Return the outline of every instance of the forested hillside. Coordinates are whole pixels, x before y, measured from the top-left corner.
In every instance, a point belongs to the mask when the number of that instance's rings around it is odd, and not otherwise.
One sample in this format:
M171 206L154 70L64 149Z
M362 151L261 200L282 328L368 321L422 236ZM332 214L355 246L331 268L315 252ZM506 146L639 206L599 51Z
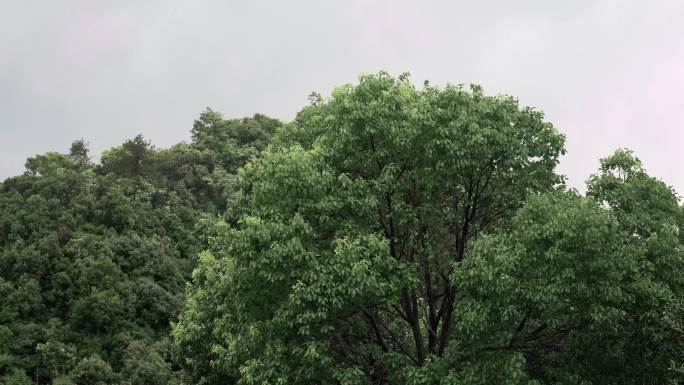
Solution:
M192 144L182 143L168 149L156 149L140 135L103 153L100 164L91 163L86 143L81 140L74 142L68 154L50 153L27 159L25 175L6 179L0 186L0 374L5 384L51 383L91 385L98 383L165 384L174 382L178 372L169 335L170 322L176 319L183 305L185 287L200 251L205 248L210 223L225 213L235 192L235 171L249 159L263 150L280 123L261 115L241 120L225 120L216 112L207 109L194 124Z
M406 74L396 78L383 73L362 76L358 84L339 87L326 100L315 94L293 122L284 124L262 115L230 121L208 108L192 126L192 142L158 150L140 135L103 153L99 163L92 163L86 142L78 139L67 153L48 153L27 159L25 173L0 183L0 384L245 384L443 385L530 384L676 384L684 382L684 211L675 192L665 183L649 175L635 154L623 148L599 161L584 194L568 188L556 170L566 140L538 110L520 106L513 96L487 96L478 86L415 87Z

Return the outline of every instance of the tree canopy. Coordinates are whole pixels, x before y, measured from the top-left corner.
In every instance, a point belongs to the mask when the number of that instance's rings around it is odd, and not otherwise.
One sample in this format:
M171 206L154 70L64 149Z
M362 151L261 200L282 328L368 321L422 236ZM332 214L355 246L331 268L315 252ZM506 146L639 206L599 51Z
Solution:
M189 279L199 252L206 247L207 223L221 216L231 199L235 176L223 167L223 156L244 163L248 158L242 152L255 156L262 147L252 148L252 138L246 138L229 149L241 156L210 150L198 142L179 144L168 149L157 149L140 135L104 152L100 164L91 162L87 143L82 139L75 141L66 155L53 152L28 158L24 175L5 179L0 186L0 384L163 384L176 383L181 376L169 334L170 324L183 308L185 283ZM225 130L259 130L259 123L247 119L234 122ZM269 120L266 132L270 133L275 120ZM241 164L230 163L233 170Z
M664 383L671 377L670 365L681 357L679 335L663 314L681 298L679 228L680 207L672 189L646 174L631 153L622 150L602 161L601 171L590 179L586 198L564 187L563 178L554 172L565 140L535 109L520 107L512 96L485 96L481 88L456 86L415 88L407 78L379 74L362 76L358 84L337 88L328 99L317 98L293 122L277 132L273 144L264 155L239 171L238 222L219 225L208 252L203 253L195 270L185 310L173 332L188 371L196 382L253 384L439 384L606 383L623 384Z
M414 86L407 74L395 77L383 72L361 76L358 83L337 87L327 99L315 92L293 121L284 123L260 114L231 120L207 108L192 125L190 142L159 149L141 134L105 152L94 162L85 139L75 140L67 153L48 152L27 159L25 173L0 182L0 384L123 385L189 384L291 385L485 385L489 384L628 385L684 383L684 259L682 253L684 211L673 188L651 176L631 150L621 149L599 161L598 170L588 178L585 194L569 188L556 170L566 139L534 108L521 106L513 96L487 96L480 86Z

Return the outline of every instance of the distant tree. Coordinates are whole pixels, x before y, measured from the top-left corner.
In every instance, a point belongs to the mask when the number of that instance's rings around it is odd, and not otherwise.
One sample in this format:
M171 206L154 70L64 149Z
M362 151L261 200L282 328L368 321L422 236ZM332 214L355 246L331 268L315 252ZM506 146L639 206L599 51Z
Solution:
M44 373L47 377L54 378L65 376L73 365L75 349L71 346L57 340L50 340L46 342L37 344L36 349L41 357L41 362Z
M2 385L33 385L33 382L23 369L13 368L7 375L2 377Z
M214 233L211 223L235 202L237 176L222 167L222 159L231 159L232 168L244 164L239 136L246 141L244 154L257 155L247 125L241 134L237 132L227 155L220 144L213 150L195 144L181 143L168 149L156 149L140 135L104 152L99 165L90 164L87 142L76 140L67 154L51 152L27 159L25 174L0 181L0 383L60 384L65 385L105 383L137 384L174 383L179 376L175 351L168 341L169 324L176 319L183 306L184 291L199 251L207 246L207 236Z
M80 139L72 142L69 152L69 158L78 164L87 165L91 164L91 159L89 156L89 143L85 142L84 139Z
M124 366L122 370L122 374L131 385L167 385L171 379L171 370L169 365L154 347L141 341L133 341L126 349L124 355Z
M222 114L212 109L207 107L200 115L198 119L194 123L191 132L193 142L204 141L206 137L214 135L219 131L220 127L224 122L224 118Z
M26 171L25 174L33 176L48 175L52 175L54 176L65 173L70 170L74 170L78 168L78 165L65 155L54 152L48 152L48 153L29 158L27 160L25 164Z
M138 135L134 138L126 141L119 147L116 147L106 151L102 155L101 163L104 173L112 173L124 176L142 176L143 174L145 163L148 159L154 150L149 141L145 140L142 135Z
M126 141L122 146L123 149L127 151L130 156L130 160L133 175L141 175L143 161L147 158L152 147L149 141L144 140L143 135L137 135L134 139Z
M92 355L92 356L85 358L78 363L72 371L70 377L75 385L108 385L117 383L116 377L109 364L96 355Z
M213 153L222 167L232 174L241 166L251 158L260 154L270 142L271 137L281 125L279 121L261 114L256 114L250 118L225 120L221 114L211 109L207 108L195 122L192 131L193 144L200 150L209 151Z

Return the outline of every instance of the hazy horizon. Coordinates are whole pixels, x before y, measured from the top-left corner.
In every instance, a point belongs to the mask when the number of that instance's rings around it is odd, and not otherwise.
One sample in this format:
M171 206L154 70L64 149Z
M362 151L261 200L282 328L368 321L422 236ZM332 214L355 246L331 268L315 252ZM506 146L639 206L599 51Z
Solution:
M434 1L421 2L420 6L404 1L324 3L312 1L278 2L255 1L240 5L208 1L91 2L73 1L63 4L29 1L5 4L0 21L0 133L0 180L23 172L25 158L49 151L66 152L72 140L83 138L90 143L93 156L140 133L160 148L190 139L191 122L208 106L233 119L258 113L289 121L305 105L312 90L328 95L335 86L357 81L359 74L385 70L395 75L408 71L417 87L426 79L439 86L448 83L479 83L487 94L505 93L519 98L521 103L545 111L547 120L566 136L567 153L558 171L568 176L569 186L582 189L583 183L597 168L599 159L622 147L632 148L650 173L684 193L684 154L678 150L684 131L684 2L670 1L649 2L581 1L571 3L486 1L475 4L450 4Z

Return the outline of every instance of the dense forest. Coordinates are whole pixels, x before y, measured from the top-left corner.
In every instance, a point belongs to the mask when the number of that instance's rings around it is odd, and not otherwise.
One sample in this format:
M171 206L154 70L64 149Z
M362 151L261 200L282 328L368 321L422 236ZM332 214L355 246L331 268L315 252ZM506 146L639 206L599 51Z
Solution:
M622 148L600 160L583 193L567 187L556 168L566 140L536 109L520 106L513 96L488 96L478 86L414 87L407 74L395 78L383 72L360 77L359 83L336 88L328 99L312 93L311 102L288 124L259 114L243 119L227 119L209 108L193 123L191 141L160 150L140 135L102 153L99 162L93 162L86 139L76 140L65 153L50 152L27 159L24 174L0 182L0 384L119 385L317 384L474 385L499 384L684 384L684 210L674 189L650 175L633 152Z

